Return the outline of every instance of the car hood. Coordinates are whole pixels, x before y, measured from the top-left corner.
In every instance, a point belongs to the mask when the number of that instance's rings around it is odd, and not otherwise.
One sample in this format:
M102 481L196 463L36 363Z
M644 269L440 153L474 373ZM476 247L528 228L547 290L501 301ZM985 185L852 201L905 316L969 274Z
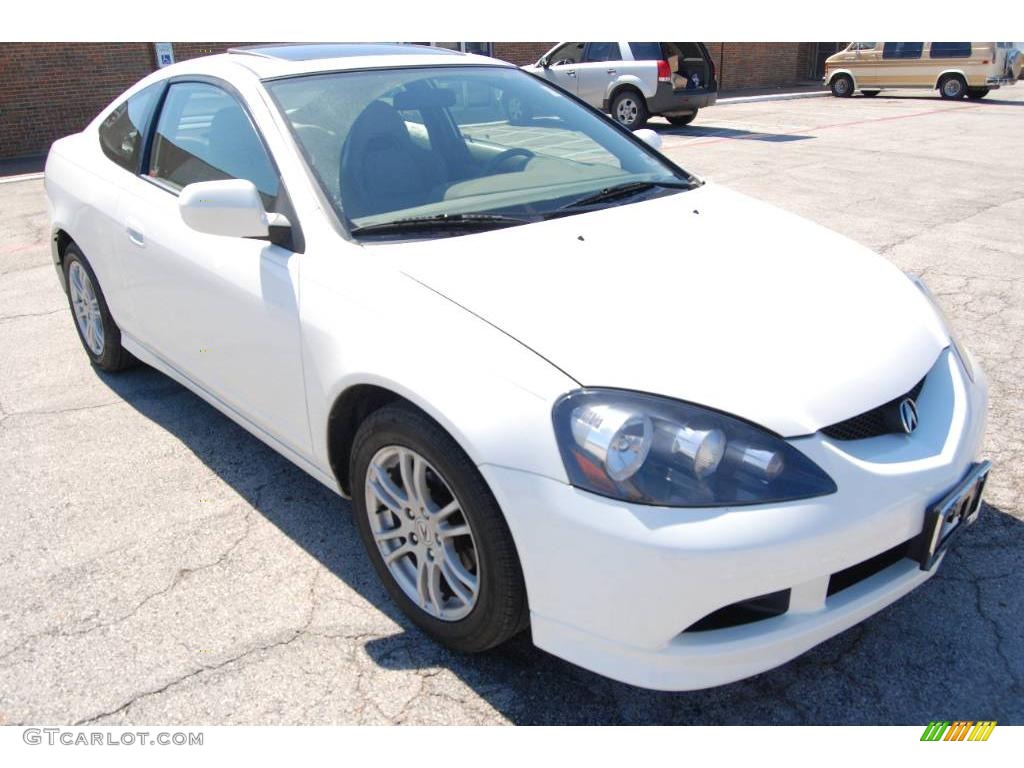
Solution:
M789 437L807 434L877 406L911 389L931 367L949 339L931 304L897 268L869 250L814 223L709 183L696 190L539 223L453 238L369 246L407 276L456 303L521 342L585 386L621 388L669 396L728 412Z

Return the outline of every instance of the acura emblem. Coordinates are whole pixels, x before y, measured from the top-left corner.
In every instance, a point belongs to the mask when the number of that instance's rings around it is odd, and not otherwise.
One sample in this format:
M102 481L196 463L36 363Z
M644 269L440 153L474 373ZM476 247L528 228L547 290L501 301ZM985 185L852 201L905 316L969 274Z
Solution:
M918 414L915 401L911 398L907 397L900 402L899 411L901 425L906 435L914 432L918 425Z

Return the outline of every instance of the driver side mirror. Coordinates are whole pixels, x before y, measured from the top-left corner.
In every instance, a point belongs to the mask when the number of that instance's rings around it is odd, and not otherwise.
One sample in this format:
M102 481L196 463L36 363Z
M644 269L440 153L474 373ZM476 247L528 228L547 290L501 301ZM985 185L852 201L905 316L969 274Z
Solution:
M538 60L537 65L543 68L549 68L550 64L548 59L545 55Z
M179 211L184 222L194 230L208 234L244 238L269 238L271 227L291 227L287 217L278 213L268 213L265 209L260 195L253 182L243 179L191 183L182 189L178 199Z

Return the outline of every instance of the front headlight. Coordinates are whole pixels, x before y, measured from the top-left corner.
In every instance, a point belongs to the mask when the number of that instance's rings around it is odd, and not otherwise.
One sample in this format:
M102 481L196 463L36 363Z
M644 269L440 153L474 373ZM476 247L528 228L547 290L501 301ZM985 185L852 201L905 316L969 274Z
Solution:
M553 412L555 432L569 479L573 485L601 495L637 503L677 507L705 507L743 505L796 500L834 493L837 485L814 462L780 437L731 416L680 401L617 390L584 389L567 394L556 403Z
M972 359L968 351L961 346L944 311L934 295L920 276L907 272L907 276L918 288L931 304L944 326L954 353L960 361L963 368L972 382L975 381L975 372Z

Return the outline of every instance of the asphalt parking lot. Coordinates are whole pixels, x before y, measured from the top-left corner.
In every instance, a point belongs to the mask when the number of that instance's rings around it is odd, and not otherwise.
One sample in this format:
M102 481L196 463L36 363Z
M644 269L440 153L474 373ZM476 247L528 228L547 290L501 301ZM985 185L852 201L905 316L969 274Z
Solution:
M171 380L145 367L115 377L93 371L82 352L49 259L45 200L41 180L0 184L0 642L0 723L199 724L236 723L873 723L924 724L936 718L1024 724L1024 501L1024 154L1020 150L1024 84L977 102L948 102L912 92L842 100L829 97L716 106L684 130L656 122L669 157L702 176L817 221L883 253L899 267L924 274L966 343L989 374L991 399L986 453L995 464L982 517L962 538L935 579L871 619L777 670L720 689L680 694L655 693L611 682L533 648L526 635L483 657L457 657L429 641L393 609L363 554L345 503Z

